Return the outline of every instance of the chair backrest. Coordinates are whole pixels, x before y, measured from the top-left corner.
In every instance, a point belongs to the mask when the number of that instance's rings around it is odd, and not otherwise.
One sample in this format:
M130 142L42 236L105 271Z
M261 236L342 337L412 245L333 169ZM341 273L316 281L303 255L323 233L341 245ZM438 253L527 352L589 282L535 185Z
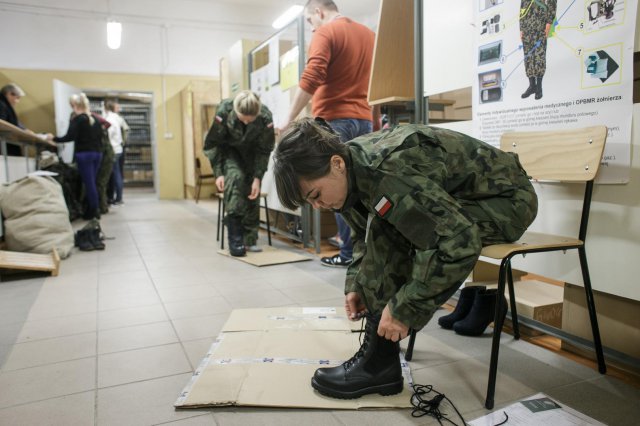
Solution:
M569 130L522 132L511 132L503 134L501 140L501 150L517 153L522 165L528 174L535 180L542 180L576 182L586 182L594 179L600 166L607 135L607 126L594 126Z

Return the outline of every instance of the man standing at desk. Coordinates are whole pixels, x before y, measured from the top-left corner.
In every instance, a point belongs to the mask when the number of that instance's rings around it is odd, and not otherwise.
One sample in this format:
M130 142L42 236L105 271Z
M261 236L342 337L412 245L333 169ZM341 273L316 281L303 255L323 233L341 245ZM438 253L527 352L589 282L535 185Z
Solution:
M285 128L295 119L312 98L312 116L325 119L337 133L343 143L372 131L372 110L367 101L368 90L375 39L375 34L367 27L341 15L335 3L331 0L309 0L305 6L304 13L306 20L311 26L314 34L309 47L309 58L299 83L299 87L294 99ZM335 213L339 236L342 242L339 255L321 258L323 266L346 267L352 263L353 247L350 236L350 229L339 213Z

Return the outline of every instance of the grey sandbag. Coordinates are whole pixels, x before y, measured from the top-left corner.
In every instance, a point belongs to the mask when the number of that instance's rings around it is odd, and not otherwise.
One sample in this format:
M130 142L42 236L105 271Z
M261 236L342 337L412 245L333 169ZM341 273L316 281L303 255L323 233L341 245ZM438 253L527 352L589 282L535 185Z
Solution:
M62 259L69 256L74 244L74 235L69 218L69 214L60 184L51 177L43 176L28 176L8 184L4 184L0 190L0 207L4 219L4 232L7 249L13 251L46 254L51 252L54 247Z

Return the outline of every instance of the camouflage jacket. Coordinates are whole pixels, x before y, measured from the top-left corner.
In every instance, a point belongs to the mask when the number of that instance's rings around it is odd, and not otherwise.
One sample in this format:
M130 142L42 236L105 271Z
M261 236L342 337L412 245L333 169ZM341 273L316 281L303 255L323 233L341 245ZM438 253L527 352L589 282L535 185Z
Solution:
M388 303L393 317L400 319L417 317L426 307L433 311L447 298L434 305L435 294L440 295L466 278L476 262L482 246L480 229L462 206L467 199L492 218L496 217L495 198L510 199L518 188L533 188L514 154L506 153L483 142L457 132L425 126L406 125L357 138L347 143L350 150L349 193L342 214L351 227L354 244L354 260L347 272L345 292L376 288L373 294L390 293L375 286L393 286L392 297ZM498 224L498 240L513 241L524 231L514 231L504 224ZM534 218L537 200L532 208ZM510 211L505 217L512 217L514 213Z
M557 0L521 0L520 13L520 23L521 31L529 30L530 23L537 23L536 27L540 27L541 23L543 29L546 24L552 25L555 19L557 4Z
M261 110L255 121L246 125L239 120L233 109L233 99L225 99L220 104L217 110L215 118L205 140L204 147L204 153L210 159L215 176L225 176L225 160L230 159L237 161L242 169L248 172L252 172L254 177L261 179L266 171L270 154L273 149L275 141L272 114L266 106L262 105Z

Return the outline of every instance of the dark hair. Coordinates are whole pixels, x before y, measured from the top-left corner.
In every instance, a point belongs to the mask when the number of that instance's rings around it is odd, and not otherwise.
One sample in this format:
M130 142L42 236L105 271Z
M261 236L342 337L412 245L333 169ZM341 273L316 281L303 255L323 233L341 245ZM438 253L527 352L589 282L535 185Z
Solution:
M105 107L107 111L115 112L115 108L117 104L117 101L113 99L107 99L105 102Z
M274 153L274 173L277 192L282 205L289 209L294 210L305 202L304 196L300 189L300 180L314 180L328 175L330 171L330 160L333 155L338 155L343 158L348 169L350 163L350 159L348 147L340 142L338 135L332 132L326 123L308 118L304 118L293 122L285 132Z

